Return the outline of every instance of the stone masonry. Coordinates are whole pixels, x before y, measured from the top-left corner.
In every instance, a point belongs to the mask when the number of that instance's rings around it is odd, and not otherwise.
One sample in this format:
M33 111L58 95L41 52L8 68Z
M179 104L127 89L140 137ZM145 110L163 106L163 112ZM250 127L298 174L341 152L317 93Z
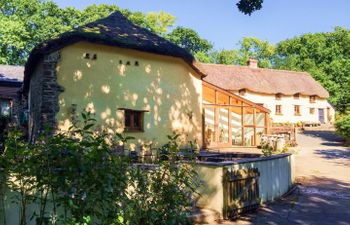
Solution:
M37 79L32 79L29 91L31 95L29 100L29 104L31 104L31 110L38 109L40 110L36 111L30 112L31 117L29 122L30 134L30 140L34 141L36 136L46 125L54 131L57 126L55 117L59 110L59 106L58 99L60 93L63 92L63 88L57 83L57 70L56 72L57 65L60 59L60 52L54 52L44 56L42 63L38 66L42 68L37 68L38 74L35 74L38 76ZM42 90L34 90L39 87Z

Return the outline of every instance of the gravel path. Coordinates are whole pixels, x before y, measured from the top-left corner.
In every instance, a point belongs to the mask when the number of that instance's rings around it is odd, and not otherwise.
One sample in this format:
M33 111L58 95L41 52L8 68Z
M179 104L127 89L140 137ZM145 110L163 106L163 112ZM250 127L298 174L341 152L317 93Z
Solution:
M287 225L291 224L320 225L350 225L350 148L342 147L341 139L332 132L324 131L306 131L298 135L298 141L299 145L296 157L296 179L299 184L297 188L292 195L269 204L261 209L255 214L249 215L236 222L230 222L226 221L218 224L233 225L240 224L244 225L253 224Z

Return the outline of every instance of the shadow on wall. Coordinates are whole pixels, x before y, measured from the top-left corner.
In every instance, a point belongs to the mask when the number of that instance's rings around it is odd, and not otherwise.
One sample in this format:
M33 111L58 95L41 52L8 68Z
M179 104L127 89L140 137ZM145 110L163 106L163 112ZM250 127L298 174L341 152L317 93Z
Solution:
M290 195L284 198L279 199L263 208L255 214L250 214L247 216L251 222L251 224L303 224L349 224L350 218L350 185L335 179L331 179L323 177L315 177L309 182L318 185L310 186L306 183L299 187ZM325 189L319 188L319 186L323 187L328 186L332 189Z
M175 132L183 134L183 142L187 139L196 140L201 144L201 86L200 79L195 77L187 65L179 59L172 58L168 59L156 55L152 56L155 60L145 58L141 53L115 55L112 50L106 49L107 54L101 53L97 54L95 60L86 59L86 54L77 54L73 57L68 52L62 51L62 61L58 66L58 83L66 89L59 97L60 112L57 117L60 129L66 130L72 123L71 113L73 105L77 105L77 113L86 110L93 113L101 127L108 127L117 132L123 132L125 127L124 120L124 109L139 110L144 111L144 132L133 132L127 134L137 138L139 144L149 143L162 144L166 142L166 135Z

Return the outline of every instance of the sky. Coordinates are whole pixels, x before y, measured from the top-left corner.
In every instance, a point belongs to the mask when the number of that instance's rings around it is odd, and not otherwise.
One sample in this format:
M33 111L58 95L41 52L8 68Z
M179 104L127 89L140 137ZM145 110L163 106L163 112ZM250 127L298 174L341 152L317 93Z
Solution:
M201 37L206 39L213 43L215 48L219 50L237 48L240 40L244 37L256 37L274 44L280 41L307 33L324 32L331 32L338 26L350 29L350 0L264 0L263 6L262 10L256 12L250 16L245 15L238 11L236 4L238 0L74 0L52 0L62 7L72 6L81 9L92 4L115 4L122 8L126 8L132 11L140 11L145 13L163 11L170 13L176 17L176 21L175 26L182 26L191 28L198 32Z

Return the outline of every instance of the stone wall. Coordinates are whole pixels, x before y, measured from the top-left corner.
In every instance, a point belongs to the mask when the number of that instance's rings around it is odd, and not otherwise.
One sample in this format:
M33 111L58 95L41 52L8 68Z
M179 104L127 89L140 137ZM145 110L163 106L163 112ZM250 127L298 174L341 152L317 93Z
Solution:
M54 130L57 124L55 118L59 110L58 99L59 94L64 90L57 83L57 64L60 59L60 52L55 52L45 56L41 62L39 62L31 77L30 84L28 99L29 111L29 125L28 127L30 140L34 141L37 135L46 125Z

